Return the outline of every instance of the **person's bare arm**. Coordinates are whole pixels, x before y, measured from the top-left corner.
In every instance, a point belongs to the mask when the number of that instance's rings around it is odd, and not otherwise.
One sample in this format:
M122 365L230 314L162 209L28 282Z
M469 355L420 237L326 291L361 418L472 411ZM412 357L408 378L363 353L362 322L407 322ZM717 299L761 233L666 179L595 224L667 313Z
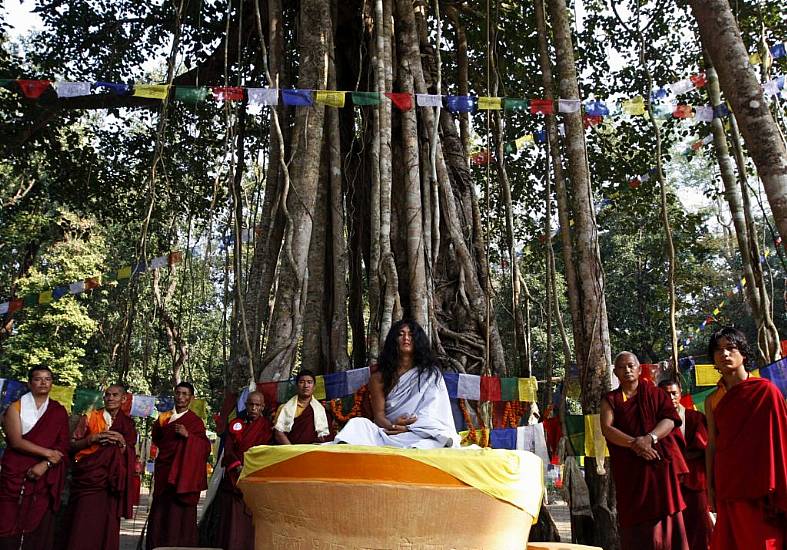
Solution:
M277 444L284 445L290 445L291 443L286 434L286 433L282 432L278 430L274 430L274 438Z
M707 487L708 503L711 511L715 513L715 494L714 473L715 443L716 433L714 415L712 410L709 406L705 412L707 421L708 443L705 452L706 482ZM706 398L706 403L709 401Z
M371 375L368 387L369 389L374 421L379 427L389 430L393 428L393 423L389 421L385 415L385 399L382 374L380 372L376 372Z
M56 464L63 458L63 454L59 451L43 447L35 444L26 439L22 435L20 412L13 406L6 411L4 422L4 429L9 447L15 450L43 458L46 461Z

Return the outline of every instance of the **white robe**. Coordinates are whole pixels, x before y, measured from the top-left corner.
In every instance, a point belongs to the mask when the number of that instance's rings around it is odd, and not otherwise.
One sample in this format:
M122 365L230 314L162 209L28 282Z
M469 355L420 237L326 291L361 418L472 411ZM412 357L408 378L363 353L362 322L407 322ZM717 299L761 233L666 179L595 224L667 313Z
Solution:
M460 446L460 438L456 431L447 389L442 374L423 376L419 379L416 367L412 368L403 375L389 393L385 402L385 416L393 424L401 415L415 415L418 419L408 427L410 431L390 436L381 428L366 418L352 418L347 424L335 437L334 443L344 443L356 445L383 446L424 449Z

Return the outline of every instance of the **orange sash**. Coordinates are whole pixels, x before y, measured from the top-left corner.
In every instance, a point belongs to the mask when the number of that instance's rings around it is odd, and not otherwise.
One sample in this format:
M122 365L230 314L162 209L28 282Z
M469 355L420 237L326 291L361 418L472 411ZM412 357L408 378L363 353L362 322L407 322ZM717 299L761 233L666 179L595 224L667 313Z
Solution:
M92 434L100 433L109 430L104 417L102 409L92 411L86 415L87 431L86 437ZM75 461L78 461L87 456L97 451L100 447L100 445L96 443L78 452L75 456Z

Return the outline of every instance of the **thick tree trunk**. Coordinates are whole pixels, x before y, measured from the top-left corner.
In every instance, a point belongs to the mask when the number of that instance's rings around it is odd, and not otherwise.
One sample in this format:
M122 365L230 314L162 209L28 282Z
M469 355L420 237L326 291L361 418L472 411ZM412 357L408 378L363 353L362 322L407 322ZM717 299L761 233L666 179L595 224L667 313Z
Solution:
M278 283L269 339L263 361L262 380L278 379L289 375L302 334L302 324L308 281L307 261L313 226L313 215L319 181L319 174L324 117L324 106L318 105L308 109L298 108L292 140L299 162L293 163L290 189L284 189L282 204L286 206L286 226L283 258L278 267ZM299 42L300 58L298 87L306 89L325 89L327 84L328 33L331 32L330 15L327 5L318 0L303 0L300 5L300 27Z
M581 112L565 113L566 138L568 153L568 164L573 194L573 208L575 224L583 325L582 330L584 342L587 346L585 360L577 359L583 366L581 371L582 405L584 414L598 413L603 395L610 389L611 357L606 306L604 294L604 276L600 260L590 177L587 162L584 131ZM605 474L587 471L596 467L592 459L586 466L586 477L593 497L591 502L595 525L592 541L582 541L613 549L618 547L617 526L614 495L609 489L612 483L609 470ZM560 84L560 97L566 99L580 99L567 7L564 0L549 0L548 5L553 27Z
M690 0L689 4L697 21L703 45L708 52L719 77L720 87L731 104L750 155L762 180L780 235L787 239L787 151L760 85L748 61L748 53L741 37L740 32L727 0Z

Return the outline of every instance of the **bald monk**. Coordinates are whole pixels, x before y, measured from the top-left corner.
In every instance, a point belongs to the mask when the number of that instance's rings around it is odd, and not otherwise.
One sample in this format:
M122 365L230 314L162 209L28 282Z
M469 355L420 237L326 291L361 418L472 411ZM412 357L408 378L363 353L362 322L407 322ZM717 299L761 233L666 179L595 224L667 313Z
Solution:
M161 414L153 426L152 440L159 450L155 463L153 499L148 520L146 543L147 550L162 546L198 546L197 507L201 491L207 489L206 466L211 447L206 436L204 422L188 408L194 398L194 388L189 382L182 382L176 385L174 394L175 410Z
M284 404L279 407L276 414L274 436L276 443L284 445L323 443L329 435L329 427L325 409L319 401L313 397L316 379L314 373L308 370L301 370L296 377L297 394Z
M620 387L608 393L601 402L600 421L602 432L608 443L616 494L621 550L689 550L682 512L685 507L678 476L688 473L688 468L672 433L674 428L681 425L681 419L665 392L649 383L639 383L642 368L636 356L629 352L621 352L614 360L614 373L620 381Z
M690 550L708 550L713 529L707 498L705 462L705 452L708 442L708 435L705 416L699 411L688 409L681 404L682 392L680 384L676 381L667 379L660 382L658 386L667 393L681 418L683 424L673 432L689 469L689 473L681 477L680 484L686 507L683 514Z
M106 389L103 397L104 407L82 416L71 438L71 452L75 453L72 474L70 498L67 517L70 525L67 548L71 550L117 550L120 545L120 517L133 518L134 482L136 457L135 448L137 433L132 419L120 409L127 399L126 388L120 384L113 384Z
M221 548L243 550L254 550L255 537L252 513L245 505L242 492L237 486L238 479L244 463L244 453L253 446L271 444L273 435L273 428L270 420L263 415L265 401L262 393L254 391L248 394L245 404L245 411L236 419L229 422L222 462L224 473L215 498L211 506L218 514L218 521L210 540L202 542Z
M5 415L3 428L8 446L4 452L0 466L0 550L35 550L52 548L54 543L54 513L59 509L66 473L66 463L63 459L68 452L69 444L68 414L61 404L49 398L53 382L53 372L47 367L33 367L28 374L28 384L30 391L19 400L11 404Z
M717 521L711 541L711 550L753 549L787 550L787 405L781 392L769 380L752 377L745 367L751 363L752 353L744 334L731 327L724 327L711 335L708 346L708 351L721 375L719 386L706 400L709 440L706 456L709 502L717 513Z

